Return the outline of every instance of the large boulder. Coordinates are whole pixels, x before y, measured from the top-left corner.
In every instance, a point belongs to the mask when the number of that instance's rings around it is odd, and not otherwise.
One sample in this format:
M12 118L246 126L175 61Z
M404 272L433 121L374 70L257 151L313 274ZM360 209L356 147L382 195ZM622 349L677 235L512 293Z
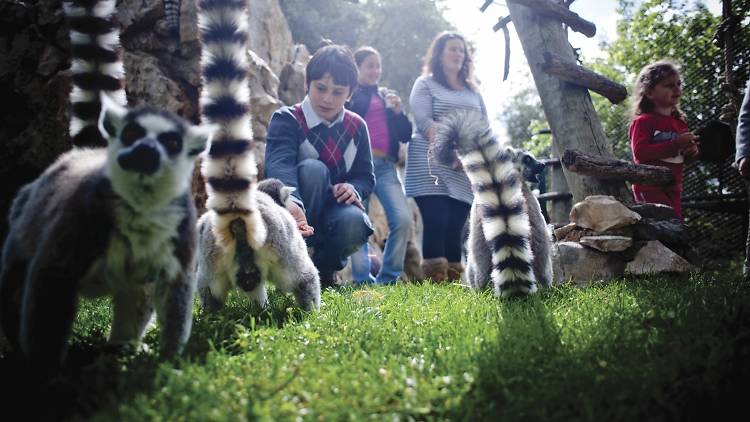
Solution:
M554 283L570 282L583 285L596 281L609 280L623 276L625 268L625 262L616 255L606 254L583 246L576 242L559 242L554 244L552 249L553 267L553 277Z
M649 241L639 250L634 259L627 264L626 273L636 275L664 273L689 273L697 270L697 268L675 253L658 241Z
M285 64L293 61L295 48L291 32L278 0L255 0L249 8L249 32L250 48L268 63L274 74L278 75Z
M602 233L608 230L614 229L631 225L640 220L641 216L630 210L611 196L599 195L587 196L583 201L574 205L570 213L570 221L575 223L580 227L593 230L598 233Z

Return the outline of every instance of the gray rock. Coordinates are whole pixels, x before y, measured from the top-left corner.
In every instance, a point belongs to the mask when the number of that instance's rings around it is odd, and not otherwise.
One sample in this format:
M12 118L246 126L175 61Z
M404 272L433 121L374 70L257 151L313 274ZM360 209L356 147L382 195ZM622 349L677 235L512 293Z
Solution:
M634 204L628 204L627 207L631 210L639 214L643 219L648 218L662 220L672 219L676 217L673 208L667 205L651 203L636 203Z
M641 216L630 210L612 196L598 195L593 195L574 205L570 213L570 221L575 223L580 227L594 230L598 233L602 233L608 230L628 226L640 220Z
M633 232L633 238L639 240L658 240L665 244L672 245L685 245L689 244L689 237L685 226L681 223L679 219L674 218L667 220L657 220L649 218L640 221L632 226Z
M626 264L618 256L603 253L583 246L575 242L558 242L553 245L553 277L555 283L568 282L584 285L594 281L609 280L623 276Z
M686 273L696 271L697 268L675 253L658 241L650 241L643 247L639 251L633 260L627 264L626 273L636 275L666 273Z
M633 245L633 239L629 237L619 236L611 236L603 235L601 236L585 236L580 239L580 243L585 246L604 252L620 252L624 251Z

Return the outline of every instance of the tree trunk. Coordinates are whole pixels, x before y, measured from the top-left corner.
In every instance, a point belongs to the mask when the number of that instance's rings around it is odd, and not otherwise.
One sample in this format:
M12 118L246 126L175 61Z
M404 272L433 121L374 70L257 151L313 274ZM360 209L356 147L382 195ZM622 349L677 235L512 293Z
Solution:
M540 15L529 8L513 2L508 2L508 6L541 99L545 114L553 134L553 151L558 157L567 149L577 149L585 153L613 159L611 146L606 138L588 92L585 88L568 83L548 74L542 70L545 53L554 53L571 62L575 61L573 50L567 40L567 35L560 22ZM600 194L611 195L623 202L632 202L632 197L623 182L604 181L590 176L581 176L564 169L564 173L575 203L583 200L586 196Z

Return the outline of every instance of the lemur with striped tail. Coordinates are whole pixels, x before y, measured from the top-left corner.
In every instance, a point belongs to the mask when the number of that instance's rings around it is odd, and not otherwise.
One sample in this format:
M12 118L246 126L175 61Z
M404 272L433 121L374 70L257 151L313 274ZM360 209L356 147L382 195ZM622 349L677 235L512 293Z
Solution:
M551 245L551 235L546 225L538 202L522 179L536 182L536 175L545 167L529 153L515 148L501 146L493 135L487 120L476 112L458 111L445 116L438 125L433 152L435 158L444 163L452 163L456 153L472 185L474 200L470 211L469 236L467 248L466 281L476 289L482 289L492 279L495 294L499 297L517 293L526 294L535 293L538 285L549 286L552 280Z
M76 102L83 87L100 95L98 100L88 97L88 103L102 105L96 135L107 141L107 148L76 148L63 155L35 180L22 188L13 201L9 217L9 231L3 247L0 275L0 317L7 342L26 357L32 370L44 376L54 375L64 358L77 308L78 297L111 296L113 309L109 342L118 346L137 346L155 310L161 330L160 348L164 357L179 353L190 336L195 285L193 277L196 215L190 192L190 180L194 163L208 141L213 128L193 125L172 113L152 108L127 109L111 99L107 89L114 78L108 71L123 66L110 60L116 53L118 36L114 22L115 0L73 0L65 2L65 11L71 22L71 36L74 46L73 80L76 85L71 98ZM84 131L92 127L87 119ZM76 45L86 46L76 53ZM71 124L71 133L79 129Z
M220 127L205 153L202 169L207 188L207 211L198 221L199 249L196 272L199 293L203 306L209 310L216 310L223 306L230 288L237 287L260 307L267 306L266 280L273 282L280 290L294 293L300 307L306 310L318 309L320 301L320 285L318 272L308 254L304 240L291 214L270 196L257 190L257 169L254 157L250 115L247 52L248 37L246 0L200 0L198 16L203 50L201 63L203 78L201 102L204 119Z

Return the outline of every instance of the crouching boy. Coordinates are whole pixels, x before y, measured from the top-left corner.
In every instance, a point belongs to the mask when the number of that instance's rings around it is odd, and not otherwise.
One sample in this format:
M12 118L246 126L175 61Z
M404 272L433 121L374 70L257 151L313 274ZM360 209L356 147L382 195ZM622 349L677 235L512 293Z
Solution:
M267 132L265 166L266 177L279 178L285 185L296 188L289 208L309 246L313 248L312 259L320 273L322 287L334 285L334 272L343 268L347 257L365 243L373 230L361 201L369 195L374 185L374 176L368 132L365 122L356 114L343 108L356 86L358 73L352 54L345 46L330 45L317 50L306 67L306 96L301 103L280 109L273 114Z

